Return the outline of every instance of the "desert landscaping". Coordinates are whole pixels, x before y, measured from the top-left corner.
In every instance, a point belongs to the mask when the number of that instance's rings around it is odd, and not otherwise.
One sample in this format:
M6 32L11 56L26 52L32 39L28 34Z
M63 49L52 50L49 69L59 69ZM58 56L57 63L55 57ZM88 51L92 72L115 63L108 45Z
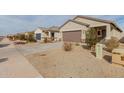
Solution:
M111 53L104 51L104 55L103 59L96 59L96 58L92 52L88 50L83 48L82 46L77 46L73 45L73 50L68 52L63 50L63 48L52 49L44 52L35 53L30 55L27 55L26 57L29 61L38 71L43 77L52 78L56 78L60 77L67 78L71 78L88 77L124 77L124 67L119 65L113 64L111 62Z

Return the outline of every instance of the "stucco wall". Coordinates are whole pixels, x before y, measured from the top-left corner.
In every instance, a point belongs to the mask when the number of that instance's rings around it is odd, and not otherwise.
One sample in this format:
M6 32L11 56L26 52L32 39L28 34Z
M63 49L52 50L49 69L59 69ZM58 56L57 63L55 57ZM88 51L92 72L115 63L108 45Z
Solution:
M111 34L113 37L117 37L115 38L121 39L122 35L123 36L122 32L118 31L117 29L113 28L111 32Z
M60 30L61 31L71 31L84 29L85 31L87 28L87 27L76 23L69 21L71 22L69 22L63 26Z
M37 28L34 33L36 34L37 33L42 33L42 30L38 28Z

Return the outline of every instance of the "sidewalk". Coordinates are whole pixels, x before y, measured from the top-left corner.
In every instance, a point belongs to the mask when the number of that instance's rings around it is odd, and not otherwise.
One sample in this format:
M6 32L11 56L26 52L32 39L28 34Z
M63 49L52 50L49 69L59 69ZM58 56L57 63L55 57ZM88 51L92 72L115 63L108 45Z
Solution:
M1 43L4 44L8 45L7 46L0 48L0 77L13 78L35 78L42 77L39 73L28 61L25 57L18 52L12 42L11 42L6 38L4 39L3 39Z

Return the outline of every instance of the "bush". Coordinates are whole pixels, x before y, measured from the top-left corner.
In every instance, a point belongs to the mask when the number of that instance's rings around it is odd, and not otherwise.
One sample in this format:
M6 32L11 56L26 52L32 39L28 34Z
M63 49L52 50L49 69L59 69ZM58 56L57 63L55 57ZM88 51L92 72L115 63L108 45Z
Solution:
M71 51L72 49L72 44L68 42L69 43L65 42L67 43L64 43L64 50L67 51Z
M77 46L80 46L80 44L78 43L74 44Z
M27 42L36 42L36 41L33 34L29 34L27 38Z
M47 43L48 41L47 37L44 38L44 43Z
M25 38L25 34L19 34L19 39L22 40L27 40Z
M108 51L112 52L113 49L118 47L119 46L119 42L117 38L113 37L109 40L108 41L107 40L105 44L106 46Z

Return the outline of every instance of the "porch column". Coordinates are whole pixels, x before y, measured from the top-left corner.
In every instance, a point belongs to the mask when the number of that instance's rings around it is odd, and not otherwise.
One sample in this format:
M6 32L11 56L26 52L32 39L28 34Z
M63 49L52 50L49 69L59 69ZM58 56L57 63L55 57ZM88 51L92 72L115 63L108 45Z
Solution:
M50 39L51 36L51 32L48 32L48 36Z
M107 25L106 28L106 39L111 39L111 29L110 25Z

